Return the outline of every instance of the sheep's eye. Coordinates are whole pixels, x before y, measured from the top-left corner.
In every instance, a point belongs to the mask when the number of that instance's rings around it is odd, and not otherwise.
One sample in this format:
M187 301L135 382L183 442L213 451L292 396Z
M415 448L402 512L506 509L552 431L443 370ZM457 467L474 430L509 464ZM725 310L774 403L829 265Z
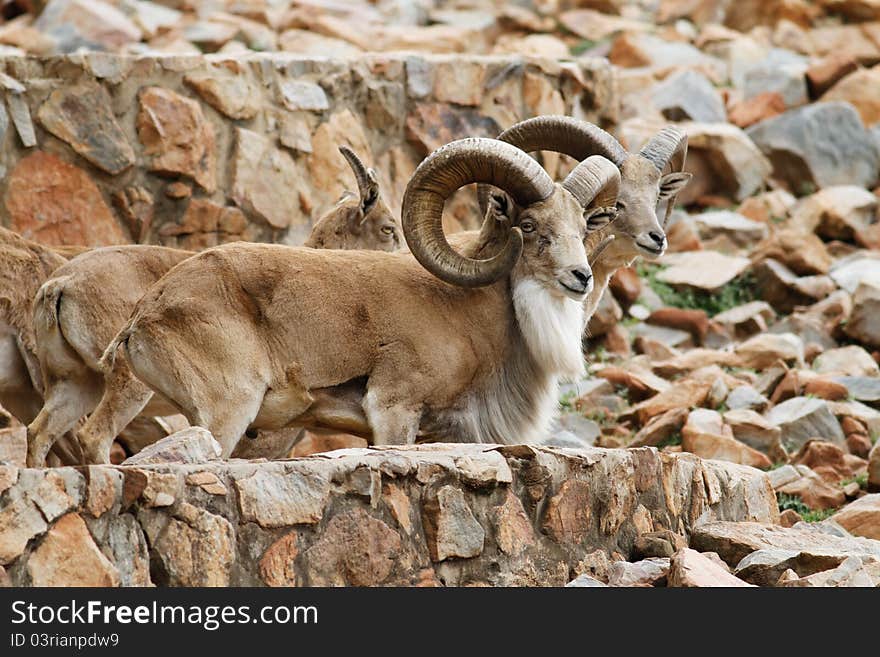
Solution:
M523 232L528 233L534 232L536 228L535 224L531 221L522 221L520 224L520 228Z
M388 235L392 235L395 229L391 226L387 226L387 225L381 227L380 231L384 234Z

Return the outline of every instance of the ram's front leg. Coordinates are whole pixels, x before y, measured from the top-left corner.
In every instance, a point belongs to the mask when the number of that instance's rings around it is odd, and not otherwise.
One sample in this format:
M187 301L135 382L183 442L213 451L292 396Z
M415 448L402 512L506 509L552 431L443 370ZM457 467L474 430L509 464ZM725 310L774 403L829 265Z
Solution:
M414 445L421 416L421 410L401 401L394 401L391 396L370 391L364 398L364 408L372 433L371 445Z

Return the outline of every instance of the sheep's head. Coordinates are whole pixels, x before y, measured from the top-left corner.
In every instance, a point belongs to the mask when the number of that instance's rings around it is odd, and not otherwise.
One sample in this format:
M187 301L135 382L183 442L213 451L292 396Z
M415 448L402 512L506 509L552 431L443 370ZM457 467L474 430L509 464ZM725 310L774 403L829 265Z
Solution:
M597 154L607 158L620 169L620 188L616 205L619 217L611 229L616 238L607 251L606 258L623 264L640 255L652 260L662 255L666 248L665 225L677 194L689 181L691 174L683 171L687 150L687 137L675 127L666 127L653 137L638 154L629 154L615 138L595 125L565 116L545 116L523 121L503 132L498 138L528 152L542 150L564 153L580 161ZM661 220L657 213L658 205L665 200L668 208ZM480 191L482 208L486 208L487 190Z
M378 181L374 170L365 166L357 155L348 147L340 145L339 150L349 164L356 178L358 194L348 193L323 217L317 222L311 238L306 242L307 246L330 249L351 249L393 251L399 249L401 241L401 232L398 222L382 198Z
M509 275L513 281L523 277L533 278L553 293L581 300L593 290L592 272L584 244L587 234L604 227L617 216L614 207L620 177L617 168L603 157L595 156L582 161L561 184L554 183L540 165L520 149L496 140L469 138L450 143L431 154L417 169L407 187L403 204L403 229L411 252L426 269L446 282L463 287L477 287L491 284ZM507 193L517 209L499 213L497 225L483 232L499 242L493 256L482 261L460 255L449 244L442 230L441 215L445 199L459 187L474 182L491 184Z

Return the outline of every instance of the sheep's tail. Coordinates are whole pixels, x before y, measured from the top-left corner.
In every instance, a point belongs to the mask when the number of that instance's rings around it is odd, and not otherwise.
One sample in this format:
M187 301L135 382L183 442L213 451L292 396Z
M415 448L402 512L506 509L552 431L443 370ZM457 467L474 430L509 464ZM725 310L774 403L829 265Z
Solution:
M129 339L134 329L134 322L130 321L113 339L103 353L98 363L100 371L107 374L114 368L117 354L119 347Z
M63 293L71 276L62 276L47 280L38 290L33 305L33 316L34 328L40 330L45 336L55 332L64 339L63 333L60 321L60 309Z

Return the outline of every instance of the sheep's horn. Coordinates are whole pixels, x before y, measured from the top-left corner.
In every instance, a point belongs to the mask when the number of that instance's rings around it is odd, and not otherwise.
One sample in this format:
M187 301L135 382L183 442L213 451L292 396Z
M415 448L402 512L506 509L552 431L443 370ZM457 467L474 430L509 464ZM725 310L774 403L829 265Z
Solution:
M368 205L368 201L373 202L378 198L378 185L372 172L368 170L355 152L347 146L341 145L339 151L347 161L355 176L361 201L364 205Z
M592 268L601 257L603 253L610 245L616 237L612 234L607 236L593 249L588 258L588 262L591 268Z
M526 152L543 150L565 154L581 162L593 155L600 155L612 161L618 168L622 166L629 154L613 136L592 123L562 115L552 115L532 118L517 123L501 133L497 138L517 147ZM486 186L478 186L478 192L481 214L485 215L487 205L488 193Z
M563 181L562 186L576 198L583 208L593 205L598 207L615 206L620 184L620 172L617 166L603 156L593 155L580 162Z
M443 231L441 218L445 199L460 186L472 183L487 183L506 191L519 206L527 206L550 197L554 190L554 183L539 164L518 148L497 140L481 138L468 138L449 143L429 155L415 171L406 188L402 210L404 235L411 252L426 269L442 280L462 287L477 287L491 284L509 273L521 255L523 244L521 231L516 227L511 228L507 242L498 254L488 260L476 260L462 256L450 246Z
M651 139L640 151L640 155L652 162L661 174L668 168L672 172L683 172L687 155L688 141L687 135L675 126L666 126ZM663 225L667 224L676 200L676 194L668 199Z

